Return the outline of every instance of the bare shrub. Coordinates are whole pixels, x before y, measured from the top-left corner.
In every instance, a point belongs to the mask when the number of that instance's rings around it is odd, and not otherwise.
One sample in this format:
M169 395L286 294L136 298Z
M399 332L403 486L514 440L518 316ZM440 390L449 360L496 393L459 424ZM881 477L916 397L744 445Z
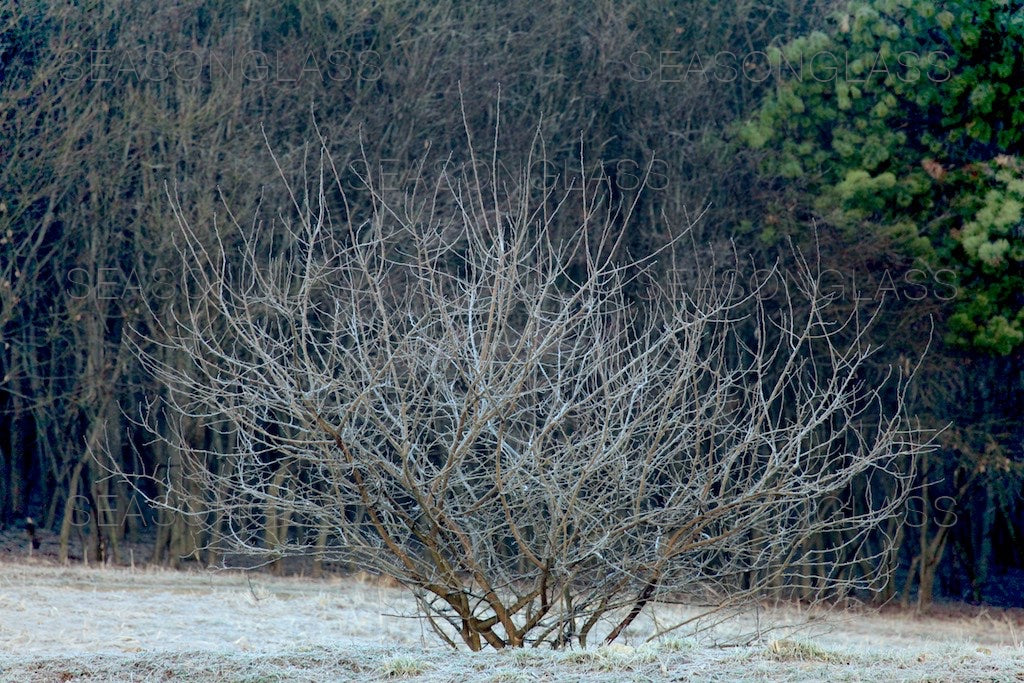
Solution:
M407 193L387 193L365 178L374 206L369 215L353 221L329 149L323 144L318 174L292 194L295 215L246 227L232 220L242 254L194 229L176 200L185 295L170 327L134 349L142 362L167 388L165 409L148 412L156 437L181 449L181 477L164 482L166 503L206 524L214 542L268 561L290 554L331 558L392 575L414 591L431 626L449 643L481 648L616 640L651 602L686 599L716 609L749 601L779 586L798 586L816 596L877 587L892 542L879 531L901 511L914 457L927 447L898 411L882 418L882 387L864 386L859 374L869 353L858 317L835 321L813 263L781 280L783 306L770 306L764 289L744 291L738 278L682 277L680 237L647 259L632 259L619 247L630 207L609 205L605 195L572 190L555 202L555 212L579 211L579 229L556 243L549 234L552 201L537 202L527 170L519 178L420 174ZM231 434L229 453L195 445L185 427L196 424ZM900 406L906 377L888 383ZM836 505L857 493L857 507ZM152 353L154 341L173 353ZM811 305L785 305L801 297Z

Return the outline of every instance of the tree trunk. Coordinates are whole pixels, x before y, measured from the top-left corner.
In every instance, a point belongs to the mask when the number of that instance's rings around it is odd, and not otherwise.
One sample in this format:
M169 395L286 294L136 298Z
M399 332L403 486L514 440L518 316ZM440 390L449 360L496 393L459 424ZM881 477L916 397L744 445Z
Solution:
M69 546L71 530L76 517L76 504L82 471L86 463L87 455L82 455L75 466L68 487L68 495L64 506L64 510L59 537L59 561L63 564L67 564L69 559Z

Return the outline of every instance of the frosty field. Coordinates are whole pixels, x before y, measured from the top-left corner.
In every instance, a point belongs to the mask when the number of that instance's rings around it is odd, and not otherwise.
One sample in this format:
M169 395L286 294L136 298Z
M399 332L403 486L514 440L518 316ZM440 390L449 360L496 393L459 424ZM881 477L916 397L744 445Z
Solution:
M1019 614L1001 610L955 611L927 618L901 613L833 612L826 615L777 609L721 627L710 637L722 645L771 618L788 624L811 619L810 625L796 631L769 631L751 645L717 647L676 632L645 643L657 627L686 612L669 606L631 628L624 643L585 651L521 650L475 654L446 650L415 615L414 602L400 589L369 580L277 578L261 574L208 573L0 564L0 680L9 681L363 681L367 680L482 681L617 681L622 680L769 681L1024 681L1024 628Z

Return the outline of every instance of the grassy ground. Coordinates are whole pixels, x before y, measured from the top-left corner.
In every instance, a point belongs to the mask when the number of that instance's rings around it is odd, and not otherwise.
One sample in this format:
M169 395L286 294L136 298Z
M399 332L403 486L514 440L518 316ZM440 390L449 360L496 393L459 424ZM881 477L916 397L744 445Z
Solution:
M443 649L414 615L413 602L399 589L360 579L315 580L226 573L190 573L0 563L0 681L153 681L176 680L257 681L364 681L368 680L481 681L762 681L1024 681L1024 650L1019 615L1004 611L951 612L927 618L901 613L812 613L778 609L721 626L701 640L677 632L646 642L657 627L687 613L682 607L664 607L630 629L623 644L583 651L523 650L474 654ZM803 628L766 632L756 644L715 648L707 642L731 643L765 624L765 618Z

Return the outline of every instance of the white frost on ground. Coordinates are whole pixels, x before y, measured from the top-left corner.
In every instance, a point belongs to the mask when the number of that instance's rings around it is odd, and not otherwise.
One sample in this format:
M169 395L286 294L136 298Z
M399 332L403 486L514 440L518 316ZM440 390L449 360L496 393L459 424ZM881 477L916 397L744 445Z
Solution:
M624 644L584 651L524 650L475 654L445 649L414 615L414 603L403 590L350 579L316 580L227 573L202 573L0 564L0 679L8 681L324 680L359 681L390 678L437 681L627 680L814 681L824 680L933 681L1024 681L1024 652L1018 627L1005 615L919 619L907 614L815 614L810 627L792 633L767 632L761 641L744 647L710 648L678 632L646 644L654 628L688 612L667 606L631 627ZM717 630L718 641L757 629L749 616ZM782 622L806 621L807 614L773 609L771 616Z
M48 655L238 649L371 644L420 644L419 634L408 626L407 619L383 616L386 611L407 610L411 603L398 590L351 582L277 579L268 576L233 573L192 573L0 565L0 644L5 652L39 655Z

